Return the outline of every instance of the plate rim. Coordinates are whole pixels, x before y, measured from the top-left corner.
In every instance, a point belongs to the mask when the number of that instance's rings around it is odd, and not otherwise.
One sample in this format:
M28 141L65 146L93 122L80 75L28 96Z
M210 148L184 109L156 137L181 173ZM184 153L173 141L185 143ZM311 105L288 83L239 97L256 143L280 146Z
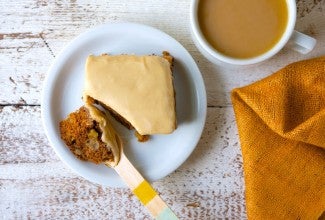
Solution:
M54 83L53 82L59 74L59 70L55 67L66 60L66 52L73 50L80 40L92 33L107 28L114 28L114 26L127 26L131 25L157 32L162 35L177 43L190 58L196 69L194 72L198 72L199 74L186 73L192 75L197 81L193 83L195 90L198 94L197 95L199 103L197 104L198 110L197 118L198 124L198 134L196 140L188 151L186 155L173 166L166 175L164 175L157 179L154 179L153 182L162 179L176 170L186 161L193 152L199 141L201 136L206 122L207 108L207 101L206 90L202 74L194 59L185 47L179 42L171 36L161 30L154 27L138 23L128 22L118 22L116 23L107 23L95 26L86 30L68 42L61 50L52 62L46 73L41 94L41 112L42 124L47 138L51 147L62 162L66 164L73 172L91 182L110 187L127 187L113 184L105 184L99 181L97 181L81 172L72 165L58 150L55 142L52 138L49 129L47 125L48 121L52 119L50 112L49 105L50 102L49 95L54 88ZM198 86L202 89L197 89Z

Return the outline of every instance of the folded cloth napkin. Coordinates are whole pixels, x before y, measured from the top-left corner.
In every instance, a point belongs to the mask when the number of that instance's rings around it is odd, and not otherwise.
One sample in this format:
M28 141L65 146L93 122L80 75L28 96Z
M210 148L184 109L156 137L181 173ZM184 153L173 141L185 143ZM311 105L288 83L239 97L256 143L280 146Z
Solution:
M245 87L232 90L232 100L236 117L243 158L247 215L249 219L325 219L325 105L325 56L319 58L298 62L289 65L279 71L264 79Z

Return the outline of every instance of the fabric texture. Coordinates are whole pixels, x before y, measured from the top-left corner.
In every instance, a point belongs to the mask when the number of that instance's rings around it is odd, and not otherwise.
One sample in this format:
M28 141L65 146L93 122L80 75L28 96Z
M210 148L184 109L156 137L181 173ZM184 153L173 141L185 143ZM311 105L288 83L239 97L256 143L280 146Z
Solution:
M324 219L325 203L325 57L297 62L289 65L268 77L248 86L232 90L232 97L243 157L246 204L248 219Z

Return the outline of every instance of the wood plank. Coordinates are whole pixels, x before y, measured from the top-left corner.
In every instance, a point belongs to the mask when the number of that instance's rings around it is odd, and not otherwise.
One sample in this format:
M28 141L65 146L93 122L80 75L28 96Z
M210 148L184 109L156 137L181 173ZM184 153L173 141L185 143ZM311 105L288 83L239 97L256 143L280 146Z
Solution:
M5 219L17 219L26 218L33 219L37 218L48 219L66 218L77 219L150 219L148 213L132 194L129 189L117 189L99 186L90 183L82 179L72 177L63 179L54 177L50 179L42 178L25 181L7 180L1 180L1 186L0 190L2 197L0 207L0 214ZM154 184L166 201L181 219L223 219L227 218L238 219L244 219L245 215L243 214L244 208L241 202L242 198L241 194L233 193L228 195L227 191L218 189L212 190L195 188L192 184L188 184L184 187L172 188L175 184L167 182L163 182L164 186L169 188L169 190L162 190L158 187L163 183Z
M296 29L313 36L318 40L317 48L311 53L307 55L301 55L287 49L282 50L277 56L262 64L244 68L227 68L211 64L196 49L190 36L189 25L189 1L156 0L148 2L144 0L138 1L117 0L106 2L95 2L88 0L73 1L61 3L54 2L25 0L27 1L3 1L0 7L2 14L2 23L0 27L0 82L1 86L0 104L16 103L25 104L40 104L41 86L49 66L54 56L62 50L66 44L79 34L94 26L109 22L123 22L127 21L143 23L160 29L171 35L187 48L198 64L204 77L207 90L209 106L227 106L231 105L229 93L233 88L249 84L268 75L289 63L299 60L325 54L325 20L323 19L325 11L325 1L298 0L298 17Z
M8 106L0 108L0 124L1 122L0 131L0 164L27 163L37 163L58 161L59 160L50 146L44 132L42 125L40 110L39 106L32 107L26 106L27 107Z
M116 189L104 188L100 186L88 183L87 181L72 176L68 178L49 178L32 179L25 181L5 180L1 180L1 188L0 190L2 197L0 205L0 213L3 219L93 219L113 219L117 217L123 219L149 218L150 217L127 189Z
M88 182L75 174L61 162L57 158L44 136L40 121L40 107L34 107L3 107L0 112L1 129L0 160L0 215L8 219L25 217L30 218L60 218L67 217L76 219L81 218L115 218L142 219L150 216L128 189L115 189L104 187ZM181 167L167 177L153 184L154 188L158 191L169 206L183 219L203 219L229 218L242 219L246 217L245 208L241 152L238 143L237 133L232 107L224 108L209 108L206 125L201 140L191 156Z
M0 83L1 87L0 98L0 104L40 104L40 96L42 88L42 83L46 74L46 72L53 58L49 52L40 32L33 32L29 31L23 32L18 32L19 30L11 32L6 32L2 29L3 25L0 28Z

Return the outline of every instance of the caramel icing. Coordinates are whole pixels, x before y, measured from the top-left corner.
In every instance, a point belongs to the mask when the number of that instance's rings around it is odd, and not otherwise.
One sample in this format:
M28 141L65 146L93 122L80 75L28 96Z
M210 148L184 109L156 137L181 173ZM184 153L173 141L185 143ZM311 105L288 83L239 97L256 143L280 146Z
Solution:
M140 135L161 134L167 134L173 132L176 127L175 100L174 95L172 74L169 62L163 58L158 56L144 56L126 55L108 56L110 55L94 56L90 55L87 59L86 64L86 72L84 92L83 96L85 100L90 97L104 104L112 109L128 121L137 131Z
M101 111L96 107L94 106L90 100L91 99L86 99L85 102L85 106L89 111L91 118L97 122L102 132L101 136L101 140L105 143L107 148L109 148L112 152L114 159L113 161L102 161L106 164L112 167L116 166L118 163L120 159L120 154L122 147L122 143L119 136L118 136L116 132L112 126L108 118L105 114L105 113Z

